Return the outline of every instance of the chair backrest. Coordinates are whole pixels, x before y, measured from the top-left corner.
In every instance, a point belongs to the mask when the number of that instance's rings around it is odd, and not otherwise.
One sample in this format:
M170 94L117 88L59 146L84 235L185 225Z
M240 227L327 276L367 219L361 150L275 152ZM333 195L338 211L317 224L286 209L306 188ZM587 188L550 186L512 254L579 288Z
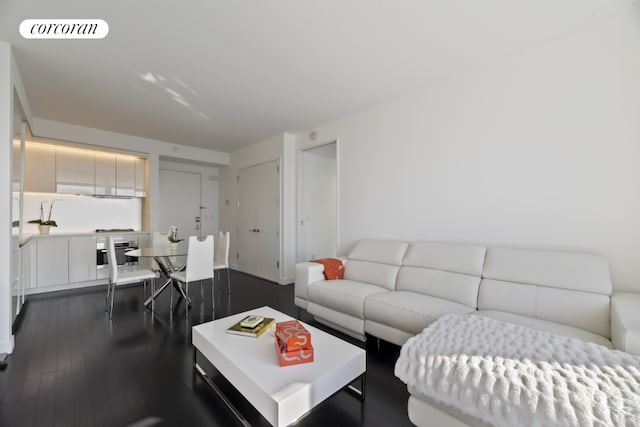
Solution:
M188 242L188 250L186 266L186 281L189 282L211 278L213 278L214 256L214 237L209 235L203 240L201 242L197 236L190 236Z
M115 250L115 246L113 240L111 236L107 236L106 241L107 259L108 263L109 275L109 279L110 283L115 283L118 279L118 271L116 255Z
M224 265L227 269L229 265L228 261L230 242L230 232L226 231L219 231L218 236L218 241L216 249L215 260L215 265Z

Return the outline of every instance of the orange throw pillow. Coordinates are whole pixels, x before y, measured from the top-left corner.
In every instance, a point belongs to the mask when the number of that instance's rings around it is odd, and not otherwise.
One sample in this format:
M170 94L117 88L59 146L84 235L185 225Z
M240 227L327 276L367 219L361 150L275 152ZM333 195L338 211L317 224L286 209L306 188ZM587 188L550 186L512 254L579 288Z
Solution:
M321 263L324 267L324 275L327 280L343 279L344 275L344 266L341 260L333 258L323 258L325 259L312 260L311 262Z

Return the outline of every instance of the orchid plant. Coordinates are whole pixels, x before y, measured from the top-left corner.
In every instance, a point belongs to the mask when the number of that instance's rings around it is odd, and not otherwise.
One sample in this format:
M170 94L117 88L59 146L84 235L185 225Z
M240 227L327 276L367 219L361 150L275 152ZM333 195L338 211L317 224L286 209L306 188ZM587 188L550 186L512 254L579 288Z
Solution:
M177 243L183 240L184 239L178 239L177 232L178 230L176 226L171 226L167 235L168 240L172 243Z
M51 219L53 206L54 206L55 202L60 199L55 199L50 201L42 201L40 204L40 218L38 219L28 221L28 223L37 224L43 226L58 227L56 221ZM44 213L46 204L50 205L49 206L48 213L46 220Z

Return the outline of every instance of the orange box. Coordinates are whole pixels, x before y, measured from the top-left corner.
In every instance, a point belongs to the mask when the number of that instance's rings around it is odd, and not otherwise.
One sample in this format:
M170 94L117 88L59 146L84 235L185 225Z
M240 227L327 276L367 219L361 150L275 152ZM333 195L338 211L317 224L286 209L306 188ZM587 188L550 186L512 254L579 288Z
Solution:
M278 353L279 360L280 366L287 366L306 363L313 362L314 358L314 351L312 346L304 348L299 348L288 352L283 342L276 336L275 342Z
M311 347L311 336L307 329L297 320L290 320L292 321L281 322L277 323L275 334L284 345L288 352L299 349Z

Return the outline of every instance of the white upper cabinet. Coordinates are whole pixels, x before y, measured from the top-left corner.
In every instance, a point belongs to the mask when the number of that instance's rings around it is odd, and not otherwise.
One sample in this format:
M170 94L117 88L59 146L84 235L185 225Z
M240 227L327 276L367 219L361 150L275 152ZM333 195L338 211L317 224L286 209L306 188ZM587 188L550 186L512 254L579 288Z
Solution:
M116 195L116 154L96 152L95 157L95 195L113 196Z
M146 159L131 155L119 154L79 148L39 143L29 141L25 144L24 185L25 192L61 193L86 195L131 197L145 197ZM13 189L18 192L20 185L20 141L13 140Z
M65 193L93 195L95 190L95 153L92 151L58 147L56 150L56 191L60 193Z
M126 156L120 156L118 155L116 159L116 196L136 196L136 160L134 157Z
M56 192L56 154L55 146L45 144L33 143L28 143L25 148L25 162L24 191L52 193Z

